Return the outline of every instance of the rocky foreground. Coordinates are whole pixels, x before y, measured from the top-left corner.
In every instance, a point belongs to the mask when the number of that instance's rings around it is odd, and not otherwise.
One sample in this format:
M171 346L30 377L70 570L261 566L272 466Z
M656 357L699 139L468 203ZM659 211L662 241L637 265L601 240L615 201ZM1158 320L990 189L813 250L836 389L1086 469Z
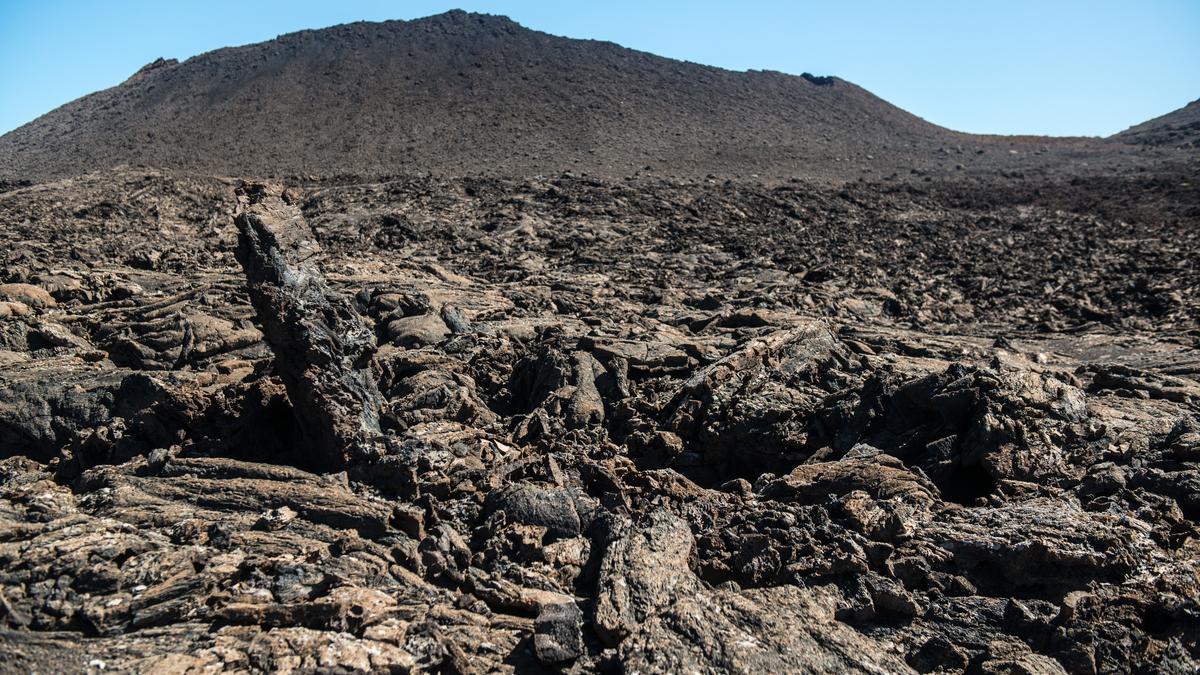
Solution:
M1200 185L1186 172L1029 185L1021 181L770 187L726 182L603 182L572 175L526 181L405 179L271 185L126 169L44 184L5 184L0 199L0 670L15 672L422 671L828 672L1195 672L1200 666L1200 271Z

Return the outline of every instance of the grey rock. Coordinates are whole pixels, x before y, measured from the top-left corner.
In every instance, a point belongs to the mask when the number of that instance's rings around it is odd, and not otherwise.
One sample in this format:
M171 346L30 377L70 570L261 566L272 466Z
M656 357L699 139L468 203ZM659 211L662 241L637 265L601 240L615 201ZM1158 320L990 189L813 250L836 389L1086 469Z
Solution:
M537 657L543 663L552 664L572 660L582 655L584 650L582 631L583 621L583 613L576 603L568 598L562 602L542 604L535 621L534 636L534 646Z
M350 300L333 292L307 261L319 248L298 207L290 203L285 192L277 186L246 184L239 188L239 212L236 217L239 234L237 257L245 272L251 297L266 340L275 354L275 365L288 389L298 424L304 430L312 455L325 466L334 468L378 454L379 415L383 400L368 362L376 347L374 333L353 309Z
M389 321L386 328L388 337L392 343L402 347L413 348L438 344L450 335L450 330L442 318L436 314L424 314L414 316L402 317Z

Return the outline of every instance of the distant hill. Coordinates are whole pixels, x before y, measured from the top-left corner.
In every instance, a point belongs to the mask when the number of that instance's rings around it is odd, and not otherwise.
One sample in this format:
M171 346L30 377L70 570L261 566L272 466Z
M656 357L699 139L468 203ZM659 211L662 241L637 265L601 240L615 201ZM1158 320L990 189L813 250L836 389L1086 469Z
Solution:
M1122 142L1182 148L1200 148L1200 98L1177 110L1135 126L1117 134L1113 138Z
M645 167L678 167L691 173L772 172L862 162L916 146L944 143L948 133L841 79L765 72L735 72L667 59L602 42L560 38L527 29L505 18L457 11L409 22L358 23L290 34L259 44L213 51L182 62L160 60L148 65L119 86L78 99L0 138L0 172L10 177L66 175L123 162L228 174L445 172L462 174L480 171L522 174L573 169L622 175Z
M947 131L893 106L860 87L837 78L758 71L736 72L668 59L602 42L562 38L530 30L502 17L455 11L419 20L351 24L294 33L255 45L217 50L181 62L158 59L118 86L77 99L0 138L0 179L35 179L67 176L123 163L225 175L370 175L408 173L526 175L571 170L618 178L645 169L665 175L838 179L961 168L987 161L1016 162L1007 147L1024 143L1033 157L1049 139L991 139Z

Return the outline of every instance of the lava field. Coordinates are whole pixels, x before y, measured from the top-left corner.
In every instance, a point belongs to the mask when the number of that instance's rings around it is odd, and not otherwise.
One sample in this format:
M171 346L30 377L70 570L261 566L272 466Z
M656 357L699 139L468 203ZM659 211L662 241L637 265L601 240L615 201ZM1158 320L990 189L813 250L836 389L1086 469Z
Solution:
M350 24L148 65L119 86L78 99L0 138L0 673L539 673L1197 673L1200 669L1200 175L1196 103L1103 140L976 136L938 128L839 78L723 70L531 31L501 18L455 12L416 21Z
M0 193L3 232L0 340L0 611L9 669L51 670L68 658L73 666L154 672L363 670L708 672L889 671L1047 672L1188 671L1197 664L1200 491L1200 348L1197 321L1198 193L1185 176L1065 183L1041 194L1021 185L937 182L905 187L598 180L569 175L534 180L406 179L271 184L124 168Z

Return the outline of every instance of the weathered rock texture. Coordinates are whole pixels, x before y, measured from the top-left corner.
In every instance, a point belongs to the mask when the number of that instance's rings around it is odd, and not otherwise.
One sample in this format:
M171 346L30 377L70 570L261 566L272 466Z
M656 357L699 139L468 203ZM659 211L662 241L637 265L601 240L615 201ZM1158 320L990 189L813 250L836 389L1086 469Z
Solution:
M379 416L383 401L369 363L376 349L375 334L348 300L329 288L309 261L320 250L314 235L292 200L299 198L277 186L250 184L238 188L238 259L246 273L250 297L266 340L274 355L274 368L285 384L300 430L317 466L335 469L356 461L367 461L376 455L381 436Z
M606 181L574 176L521 180L407 178L303 183L286 189L169 173L127 170L4 189L0 213L0 411L0 670L51 672L831 672L1194 672L1200 665L1200 345L1197 341L1200 181L1167 171L1075 180L764 186L732 182Z

